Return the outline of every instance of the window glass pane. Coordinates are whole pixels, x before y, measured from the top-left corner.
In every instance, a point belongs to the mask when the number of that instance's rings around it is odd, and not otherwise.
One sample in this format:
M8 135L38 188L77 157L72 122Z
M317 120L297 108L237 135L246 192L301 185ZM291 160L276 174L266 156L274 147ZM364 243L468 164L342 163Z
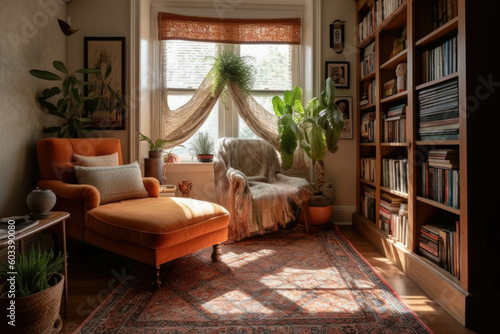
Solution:
M166 53L164 54L166 66L166 83L168 88L190 88L197 89L212 67L212 61L209 57L215 57L217 48L215 43L171 40L161 42L166 44Z
M261 106L265 108L265 110L273 114L274 113L272 102L272 98L276 95L282 96L284 94L278 93L272 95L260 95L252 94L252 96ZM248 126L241 117L238 116L238 137L241 138L259 138Z
M211 138L218 139L218 103L216 103L209 116L205 122L200 128L197 132L208 132ZM168 103L170 108L174 110L186 103L192 97L192 93L172 92L168 92ZM175 147L171 152L180 156L191 156L191 152L189 150L189 142L192 140L190 139L181 145L185 147Z
M272 90L284 90L292 88L292 46L288 45L268 44L244 44L240 46L240 55L252 57L254 60L253 65L257 68L256 81L254 87L255 90L263 90L267 89Z

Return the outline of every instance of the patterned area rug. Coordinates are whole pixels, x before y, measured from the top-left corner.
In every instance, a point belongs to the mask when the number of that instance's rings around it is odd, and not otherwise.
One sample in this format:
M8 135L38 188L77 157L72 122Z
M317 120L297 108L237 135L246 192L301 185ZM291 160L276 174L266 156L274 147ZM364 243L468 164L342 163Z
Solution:
M346 333L432 333L428 327L410 310L342 235L335 229L309 235L296 231L281 231L222 246L222 261L216 263L210 262L211 248L177 259L165 265L163 286L157 290L150 289L150 271L144 266L128 284L120 286L79 328L75 333Z

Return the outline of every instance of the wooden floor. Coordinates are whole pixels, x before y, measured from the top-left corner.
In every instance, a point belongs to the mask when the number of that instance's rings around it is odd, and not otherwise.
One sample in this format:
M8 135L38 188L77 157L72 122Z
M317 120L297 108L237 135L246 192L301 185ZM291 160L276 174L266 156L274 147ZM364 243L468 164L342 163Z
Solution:
M67 316L64 320L62 333L72 333L111 292L115 287L129 275L133 274L133 270L138 263L95 248L70 241L68 243L68 253L69 301L67 311ZM435 302L431 299L399 270L382 256L378 251L350 226L338 226L340 230L371 265L402 298L406 303L423 321L435 334L445 334L479 333L465 328ZM493 331L486 331L483 333L493 333Z

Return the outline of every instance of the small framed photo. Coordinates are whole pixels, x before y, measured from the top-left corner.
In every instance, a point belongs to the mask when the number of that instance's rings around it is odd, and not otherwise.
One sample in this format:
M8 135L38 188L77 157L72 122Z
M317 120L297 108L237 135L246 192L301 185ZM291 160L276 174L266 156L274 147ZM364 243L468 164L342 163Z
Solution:
M353 139L353 108L352 97L342 96L336 96L335 101L339 110L343 112L344 118L344 126L340 134L340 139Z
M325 64L325 80L330 76L335 83L335 88L349 88L349 84L350 84L349 80L350 76L349 69L349 62L345 62L327 61Z
M96 108L91 115L87 115L92 121L90 128L95 129L107 130L111 129L116 130L125 130L125 110L117 101L108 89L107 85L125 102L125 37L84 37L84 64L85 68L101 69L101 74L84 74L84 80L89 83L85 87L85 91L86 95L92 94L101 97Z

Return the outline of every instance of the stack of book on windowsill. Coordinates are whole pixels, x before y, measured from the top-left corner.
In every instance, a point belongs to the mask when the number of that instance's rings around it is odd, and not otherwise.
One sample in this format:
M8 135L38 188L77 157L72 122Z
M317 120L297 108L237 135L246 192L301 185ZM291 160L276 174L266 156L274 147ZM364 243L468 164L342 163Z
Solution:
M421 140L451 140L459 138L458 92L458 84L457 80L451 80L422 90L418 92L419 110L419 128L418 130Z

